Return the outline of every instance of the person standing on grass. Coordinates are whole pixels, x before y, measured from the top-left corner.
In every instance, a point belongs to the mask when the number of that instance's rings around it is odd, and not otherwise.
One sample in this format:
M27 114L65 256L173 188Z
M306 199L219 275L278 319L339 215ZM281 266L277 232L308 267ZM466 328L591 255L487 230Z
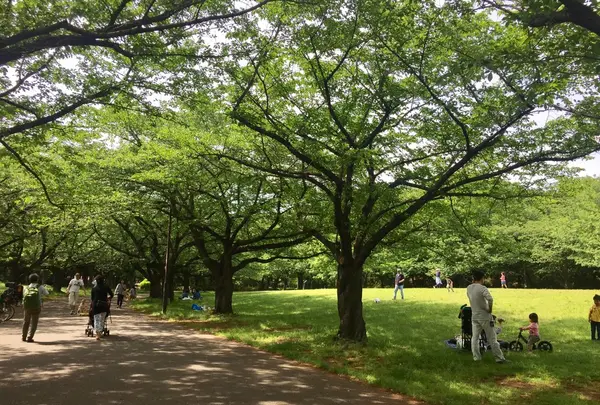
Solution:
M75 315L77 306L78 296L80 288L84 288L84 284L79 273L76 273L74 278L70 280L67 288L67 292L69 305L71 310L70 315ZM85 293L85 288L84 291Z
M441 278L441 272L439 268L437 270L436 268L435 279L435 284L434 288L440 288L443 286Z
M23 299L24 318L22 332L22 341L34 342L33 338L37 329L39 319L42 307L42 296L49 295L49 293L43 285L38 284L39 276L34 273L29 276L30 285L24 288Z
M493 309L493 298L488 289L483 285L484 275L482 271L477 270L473 272L473 282L467 288L467 294L472 311L472 331L471 346L473 357L475 361L482 361L480 350L479 339L482 331L485 331L487 339L497 363L503 363L507 362L501 350L493 325L492 311Z
M114 295L109 287L105 285L103 276L99 275L95 278L96 283L91 292L92 310L94 317L94 328L96 332L96 340L100 340L100 338L104 329L104 323L106 315L109 309L109 298L112 299Z
M400 290L401 294L401 299L404 300L404 295L403 291L404 283L405 279L403 274L401 273L399 269L398 268L395 278L395 284L394 295L393 300L396 300L396 298L398 290Z
M594 304L590 309L588 319L591 325L591 340L600 340L600 295L596 294L593 298Z
M447 285L447 289L449 293L450 291L454 292L453 285L453 281L449 278L447 278L446 281Z
M506 277L504 272L501 272L501 276L500 278L501 284L501 288L508 288L507 286Z

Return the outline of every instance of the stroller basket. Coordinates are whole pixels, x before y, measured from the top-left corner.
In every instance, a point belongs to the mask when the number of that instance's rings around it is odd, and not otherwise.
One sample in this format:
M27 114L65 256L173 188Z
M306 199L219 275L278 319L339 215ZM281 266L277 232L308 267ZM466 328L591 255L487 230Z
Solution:
M93 307L91 303L88 314L88 323L84 332L87 337L93 337L95 332L94 325L94 318ZM108 321L111 313L110 308L110 302L108 302L108 309L105 315L103 328L102 335L106 336L110 336L110 331L108 327Z

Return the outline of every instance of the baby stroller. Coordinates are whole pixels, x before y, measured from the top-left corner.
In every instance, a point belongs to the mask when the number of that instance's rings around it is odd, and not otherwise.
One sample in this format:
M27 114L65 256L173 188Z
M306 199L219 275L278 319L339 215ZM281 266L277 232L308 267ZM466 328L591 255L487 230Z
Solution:
M461 306L458 317L461 321L461 336L460 336L462 344L460 345L464 349L471 350L471 342L473 338L472 333L472 309L466 305ZM479 340L480 350L485 351L488 345L486 336L483 330L478 338Z
M94 317L92 305L90 304L88 315L88 323L84 332L86 336L90 337L94 337ZM111 303L112 302L108 301L108 309L106 313L106 317L104 318L104 322L102 334L104 336L110 336L110 331L108 327L108 320L111 314L110 309ZM112 317L111 320L112 322Z
M461 330L462 348L469 349L471 348L472 332L472 309L466 305L461 306L458 318L461 319ZM482 331L479 339L480 351L491 350L491 345L488 343L485 331ZM508 343L501 340L497 340L502 350L508 350ZM497 317L492 314L493 323L497 322Z

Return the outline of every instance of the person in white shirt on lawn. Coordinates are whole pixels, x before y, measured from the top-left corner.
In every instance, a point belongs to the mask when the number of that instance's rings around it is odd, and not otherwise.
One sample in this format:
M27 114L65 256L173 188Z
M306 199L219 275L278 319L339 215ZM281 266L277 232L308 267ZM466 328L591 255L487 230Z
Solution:
M467 294L472 311L472 331L471 346L473 357L475 361L481 361L482 359L480 351L479 340L482 330L485 331L488 343L491 347L492 351L497 363L503 363L507 362L498 343L492 315L493 305L493 298L488 289L483 284L485 274L481 271L477 270L473 272L473 283L467 287Z
M76 310L79 292L80 288L84 288L84 283L79 273L76 273L74 278L70 280L67 290L68 297L69 303L71 310L70 315L76 315Z

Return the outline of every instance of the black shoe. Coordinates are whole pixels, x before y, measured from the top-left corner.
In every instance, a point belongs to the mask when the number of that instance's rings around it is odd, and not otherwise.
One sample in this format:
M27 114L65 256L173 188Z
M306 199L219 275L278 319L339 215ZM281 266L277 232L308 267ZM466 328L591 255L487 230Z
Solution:
M26 337L22 337L22 341L25 342L26 341Z
M35 342L33 341L35 340L31 337L29 337L25 340L29 343Z

